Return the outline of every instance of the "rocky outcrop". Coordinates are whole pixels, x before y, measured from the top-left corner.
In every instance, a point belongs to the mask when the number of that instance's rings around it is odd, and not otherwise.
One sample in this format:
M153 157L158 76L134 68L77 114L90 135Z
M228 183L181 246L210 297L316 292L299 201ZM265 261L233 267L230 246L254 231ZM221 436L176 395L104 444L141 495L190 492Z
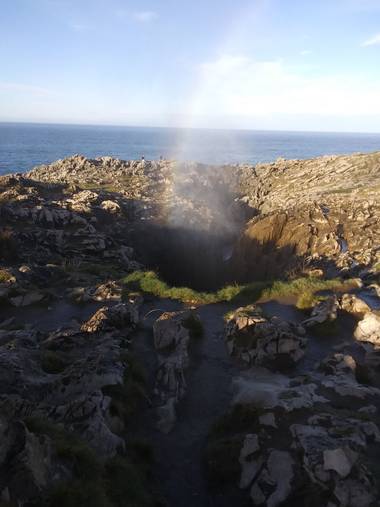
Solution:
M240 188L247 194L242 198L261 213L248 224L235 251L235 261L246 274L259 266L259 272L266 274L275 272L279 274L284 269L293 269L310 257L315 261L319 258L333 260L337 266L346 270L354 268L357 264L368 265L375 263L379 255L377 248L380 242L378 194L379 190L377 173L380 161L380 154L327 157L310 160L290 161L280 160L270 164L262 164L253 169L245 168L241 175ZM289 267L288 259L290 254L294 257Z
M366 314L371 311L370 307L364 300L357 296L353 294L343 294L340 299L339 304L340 308L344 311L357 316L362 316Z
M378 445L380 438L379 429L367 415L378 411L369 404L380 394L378 389L363 386L357 382L355 375L356 363L351 356L336 354L327 358L308 376L289 378L260 369L254 369L235 381L236 394L234 406L229 414L225 415L220 424L218 434L211 436L213 449L225 445L225 438L232 442L240 442L238 454L220 455L219 467L223 467L223 460L237 459L240 466L239 487L247 491L254 505L279 506L284 502L296 504L312 494L312 505L334 506L338 507L371 506L379 497L371 470L375 463L362 458L368 445ZM358 414L357 406L363 407Z
M367 342L380 347L380 316L373 312L369 312L365 314L363 320L359 321L356 329L354 335L356 339L362 342Z
M251 305L251 306L239 308L231 315L229 315L226 325L225 338L230 354L235 355L248 364L253 365L263 365L278 368L290 366L296 363L303 357L306 344L305 332L302 326L298 326L275 317L268 319L264 317L261 311L258 307Z
M339 308L339 303L337 298L335 295L326 298L318 303L316 305L312 310L310 318L303 321L303 325L308 328L330 321L335 321L337 317L337 313Z
M63 438L76 441L75 446L87 446L102 460L109 459L124 448L125 444L121 433L114 428L123 428L122 415L116 411L112 393L119 386L123 386L129 375L128 366L123 359L122 348L128 345L127 337L138 322L138 303L131 301L128 303L98 310L90 319L79 326L44 333L30 330L7 330L12 323L4 323L1 332L0 361L1 381L0 400L3 449L0 458L2 469L8 470L6 479L2 474L1 485L1 498L19 505L26 505L44 495L53 485L75 477L75 471L57 453L57 439L61 442Z
M179 400L185 396L187 387L185 376L185 372L188 366L189 360L188 348L191 335L192 324L199 319L193 311L180 311L178 312L165 312L156 320L153 326L154 344L158 354L158 367L156 375L155 393L159 400L159 406L157 407L158 421L158 427L162 432L167 433L171 431L176 421L176 406Z

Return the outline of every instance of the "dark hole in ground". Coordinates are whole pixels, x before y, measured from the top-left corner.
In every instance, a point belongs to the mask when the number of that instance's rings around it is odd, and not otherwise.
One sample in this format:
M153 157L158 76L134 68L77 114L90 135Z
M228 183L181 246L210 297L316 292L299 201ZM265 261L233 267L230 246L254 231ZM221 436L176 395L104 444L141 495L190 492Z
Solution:
M213 291L234 280L234 274L229 261L237 238L236 234L216 234L204 231L195 231L190 229L149 226L143 232L139 231L134 235L133 244L137 252L137 256L148 268L158 272L161 278L170 285L177 286L186 286L201 291Z
M144 224L144 226L134 230L131 239L131 244L136 250L136 257L149 269L156 271L165 282L172 286L185 286L200 291L214 291L228 284L237 283L247 283L255 281L269 281L281 278L287 278L288 274L294 275L302 270L304 259L294 254L294 245L278 247L275 242L260 242L254 239L243 245L239 242L241 231L222 233Z

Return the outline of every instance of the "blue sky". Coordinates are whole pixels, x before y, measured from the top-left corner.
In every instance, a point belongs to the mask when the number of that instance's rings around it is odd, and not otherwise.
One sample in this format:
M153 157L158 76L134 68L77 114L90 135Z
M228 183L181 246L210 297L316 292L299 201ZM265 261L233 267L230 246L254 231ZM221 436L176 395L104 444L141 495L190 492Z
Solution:
M20 121L227 128L380 132L380 0L157 0L153 1L107 0L0 0L0 121Z

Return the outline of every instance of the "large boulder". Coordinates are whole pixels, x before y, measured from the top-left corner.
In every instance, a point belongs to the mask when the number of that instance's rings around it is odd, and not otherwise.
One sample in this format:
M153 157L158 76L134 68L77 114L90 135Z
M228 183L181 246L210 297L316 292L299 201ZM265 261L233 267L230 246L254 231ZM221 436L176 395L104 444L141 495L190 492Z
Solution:
M369 312L364 315L362 320L358 322L357 326L354 333L355 338L359 341L363 342L367 342L371 343L376 346L380 346L380 315L373 312Z
M321 324L325 322L332 321L336 320L339 307L339 303L336 296L330 296L323 300L318 303L313 309L309 318L303 321L303 325L308 328Z
M353 294L343 294L340 299L339 303L341 309L349 313L360 316L365 314L371 311L370 307L364 300L357 296Z
M138 305L131 303L120 303L111 307L106 306L101 308L86 322L82 325L81 330L89 333L93 333L101 331L104 331L115 328L132 327L136 326L138 322Z
M251 306L239 308L228 317L225 328L225 337L230 354L238 356L242 360L251 365L262 365L270 367L277 367L294 365L303 357L306 344L305 332L302 326L296 325L292 323L284 321L276 317L269 319L263 316L262 311L257 307L251 304Z
M153 326L154 344L156 349L159 350L176 347L181 342L189 339L189 330L184 326L184 322L189 318L191 312L185 311L178 312L165 312L154 322Z

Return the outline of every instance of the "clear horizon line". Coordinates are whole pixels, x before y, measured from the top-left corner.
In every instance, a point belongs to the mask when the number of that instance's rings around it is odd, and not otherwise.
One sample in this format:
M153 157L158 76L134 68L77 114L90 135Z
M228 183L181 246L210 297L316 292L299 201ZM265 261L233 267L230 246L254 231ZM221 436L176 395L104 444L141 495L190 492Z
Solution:
M179 130L197 130L220 131L255 132L267 132L290 133L331 134L349 134L372 135L380 135L380 131L355 131L323 130L310 130L292 129L288 130L282 129L270 129L248 128L236 128L232 127L228 128L224 127L197 127L175 126L170 126L144 125L101 123L50 122L28 121L9 121L0 119L0 125L29 125L62 126L93 127L127 128L156 129Z

